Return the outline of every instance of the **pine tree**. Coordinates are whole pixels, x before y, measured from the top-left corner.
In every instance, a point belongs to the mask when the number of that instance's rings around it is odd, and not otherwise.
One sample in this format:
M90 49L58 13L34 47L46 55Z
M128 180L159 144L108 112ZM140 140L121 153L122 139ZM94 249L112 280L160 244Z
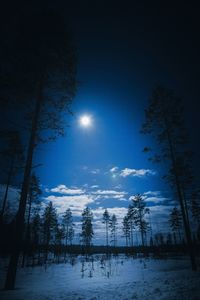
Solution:
M135 227L137 227L139 230L141 235L141 239L142 245L143 247L145 244L145 236L148 229L148 223L145 219L145 215L149 213L149 208L147 208L143 198L141 194L136 194L132 199L132 208L134 217L133 220Z
M93 217L93 215L90 209L91 208L86 207L83 212L82 215L82 230L81 234L83 245L85 245L87 251L88 250L89 250L93 236L94 235L92 223Z
M31 215L33 210L37 213L40 209L40 205L41 203L39 199L40 195L41 197L42 192L40 188L39 178L33 173L31 176L29 186L28 205L27 220L25 230L24 247L22 263L22 267L24 267L25 259L25 257L29 250L30 246L30 236L31 232L30 231L30 227Z
M45 263L47 262L49 249L50 243L53 238L55 235L55 231L57 224L57 215L56 210L53 206L52 202L49 202L45 209L42 217L43 221L43 242L45 249L45 260L44 258Z
M18 131L4 131L0 132L0 137L1 137L5 140L6 138L6 141L7 147L0 152L3 161L2 162L1 166L3 169L3 165L6 164L6 186L4 196L3 195L2 207L0 211L0 228L3 223L3 218L5 211L7 203L7 199L8 195L9 187L11 185L13 178L16 174L17 173L19 173L19 166L22 164L23 160L23 147L21 141L20 136ZM9 166L8 170L7 166Z
M171 211L169 220L170 226L172 230L174 237L175 241L177 241L176 237L176 233L178 233L180 244L182 241L181 234L182 222L182 218L181 213L175 206Z
M55 246L54 255L57 256L57 260L58 264L60 260L60 256L62 252L62 242L65 237L65 230L63 224L62 225L58 224L58 221L55 226L55 243L54 248Z
M34 211L31 223L31 246L33 253L33 265L34 263L35 253L38 253L38 264L40 260L40 251L41 235L41 231L43 231L42 221L40 216L38 212L36 211Z
M114 213L110 219L109 225L111 233L112 243L113 241L113 246L116 247L117 243L117 219L115 214Z
M159 86L154 89L154 90L150 99L149 107L145 111L145 122L142 128L142 133L147 134L151 134L156 138L161 150L159 154L156 154L150 159L154 162L159 162L163 160L169 163L169 171L165 177L170 183L173 189L176 191L181 210L187 243L191 261L192 269L196 270L197 268L192 240L188 209L188 201L190 200L186 196L191 188L194 178L191 165L191 151L188 151L187 147L188 143L188 139L183 118L183 106L180 98L176 97L172 91ZM147 152L152 149L145 147L144 151Z
M162 232L159 232L155 234L154 237L156 246L160 246L164 245L164 237Z
M124 236L126 240L126 247L128 247L128 243L130 239L130 226L128 216L126 216L128 215L124 216L123 220L123 224L122 231L123 229Z
M62 223L64 227L65 232L65 236L66 246L68 246L68 244L72 242L73 236L73 231L74 233L73 226L74 228L72 213L70 209L70 208L66 210L62 220Z
M130 229L130 246L133 247L133 234L135 227L135 210L134 210L132 205L129 205L127 214L127 218Z
M105 224L106 230L106 244L108 250L109 240L109 232L108 234L109 228L110 216L106 208L103 214L103 224Z
M191 207L192 215L194 219L198 226L199 224L200 226L200 190L198 190L192 193L191 202Z
M168 233L167 236L167 242L166 240L167 245L172 245L172 237L171 233Z
M8 100L15 98L18 107L22 112L26 113L29 107L30 133L27 149L19 207L16 220L16 230L13 249L9 264L5 285L5 289L14 289L16 274L24 230L24 219L26 208L29 183L31 173L34 150L37 142L43 140L45 129L45 133L46 140L51 140L64 133L66 113L69 113L69 108L76 89L75 74L76 70L75 65L75 57L73 48L71 45L68 32L66 28L65 20L56 11L52 11L47 8L45 10L28 12L19 18L19 22L16 27L16 37L17 43L8 49L9 53L4 61L4 65L9 67L5 71L7 82L8 82L3 93ZM12 66L11 73L8 69ZM10 52L14 47L14 52Z
M192 214L193 219L196 226L196 237L199 242L200 240L200 190L197 190L193 192L191 198L191 202L190 207Z

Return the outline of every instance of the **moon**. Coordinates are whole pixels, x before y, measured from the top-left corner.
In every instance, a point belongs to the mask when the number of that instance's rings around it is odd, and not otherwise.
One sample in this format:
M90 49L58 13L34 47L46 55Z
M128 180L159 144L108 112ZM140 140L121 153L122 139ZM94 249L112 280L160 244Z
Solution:
M90 127L92 123L92 120L90 116L88 115L84 115L80 117L79 122L82 127Z

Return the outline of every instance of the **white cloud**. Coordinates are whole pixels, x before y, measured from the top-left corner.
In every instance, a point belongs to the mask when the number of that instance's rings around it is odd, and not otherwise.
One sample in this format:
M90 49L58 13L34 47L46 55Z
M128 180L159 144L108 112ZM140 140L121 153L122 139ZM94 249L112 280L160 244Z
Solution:
M157 197L156 196L152 196L148 197L147 195L149 195L148 192L144 192L146 193L143 193L142 197L144 201L148 204L149 202L153 202L155 204L161 203L167 200L170 200L170 198L162 197L160 193L160 191ZM129 199L130 201L135 199L135 195L133 195L129 197ZM157 192L154 193L157 194ZM152 193L153 195L153 192Z
M119 222L121 222L121 221L126 214L127 212L127 208L125 207L113 207L111 208L107 208L108 211L110 215L111 215L115 214ZM101 207L99 207L95 209L92 209L93 214L94 218L94 220L102 220L103 214L105 210L105 208Z
M144 199L146 201L144 202L149 202L158 203L163 202L167 200L169 200L169 198L161 197L148 197Z
M95 197L95 201L97 200L112 199L116 199L120 201L129 201L122 195L98 195L96 196Z
M150 196L148 195L153 196L159 196L161 193L161 191L146 191L148 192L144 192L143 195Z
M155 175L156 173L155 171L148 169L137 169L129 168L125 168L121 170L116 166L114 166L109 170L112 175L112 177L120 176L123 177L131 176L136 177L143 177L149 175Z
M94 189L99 187L99 185L92 185L91 188Z
M114 167L110 169L110 172L113 173L117 172L119 168L118 167Z
M123 192L111 190L98 190L94 192L92 192L92 194L101 195L124 195L128 193L124 192Z
M168 197L164 197L163 194L163 192L159 191L148 191L143 193L143 198L146 203L151 202L153 202L155 204L163 203L165 201L170 201L170 205L172 201L172 199Z
M107 190L98 190L94 192L92 192L92 195L96 195L95 200L104 199L116 199L122 201L127 201L127 198L126 200L125 195L128 193L123 191Z
M88 195L80 195L64 196L60 196L50 195L50 196L43 198L48 201L52 201L53 204L59 213L64 213L65 210L69 208L72 210L74 215L79 216L81 215L83 209L89 204L94 202L94 199Z
M92 172L90 173L97 175L95 174L99 174L100 173L100 169L95 169L90 171Z
M155 171L148 169L134 169L126 168L122 170L121 170L119 175L122 177L132 176L135 177L143 177L149 175L155 175L156 173Z
M44 190L46 191L56 193L70 195L77 195L84 194L85 191L81 189L73 188L69 188L62 184L60 185L59 185L56 187L49 190L49 189Z

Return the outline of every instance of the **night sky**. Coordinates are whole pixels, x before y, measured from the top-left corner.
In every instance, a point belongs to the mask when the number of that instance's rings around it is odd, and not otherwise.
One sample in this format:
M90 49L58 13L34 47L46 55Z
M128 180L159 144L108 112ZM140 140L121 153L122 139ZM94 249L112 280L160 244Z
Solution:
M48 5L64 14L77 49L78 64L77 66L78 90L72 105L73 117L66 116L69 120L69 127L64 138L59 138L56 142L39 146L35 155L35 162L44 164L35 170L42 184L44 201L52 200L60 213L70 206L75 217L77 231L79 227L79 218L83 209L87 205L93 209L94 217L94 228L98 234L95 238L94 243L104 243L101 220L103 211L106 207L111 214L115 212L118 218L120 231L122 218L125 214L131 198L136 193L144 194L147 204L151 209L152 226L154 231L164 230L168 231L167 223L169 211L175 205L176 201L168 186L161 178L165 173L164 165L157 166L148 161L148 156L141 151L147 145L153 145L151 138L139 134L144 117L144 110L147 105L152 90L158 83L175 90L176 95L182 97L185 107L185 119L190 133L191 147L195 152L194 158L198 183L199 157L200 148L197 144L199 133L199 68L200 64L199 25L199 16L198 9L192 5L169 3L167 5L150 2L147 6L141 1L125 1L117 3L116 1L64 1L48 1ZM83 114L91 115L92 123L88 129L80 126L79 119ZM24 7L24 11L40 9L42 4L35 4Z

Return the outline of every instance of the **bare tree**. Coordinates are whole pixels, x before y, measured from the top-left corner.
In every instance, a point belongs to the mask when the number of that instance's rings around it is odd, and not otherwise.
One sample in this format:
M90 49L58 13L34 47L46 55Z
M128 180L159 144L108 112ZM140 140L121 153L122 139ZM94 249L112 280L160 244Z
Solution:
M187 243L191 261L192 269L195 270L197 269L191 233L188 210L188 206L186 196L187 192L191 187L193 183L193 175L191 165L191 151L187 150L188 139L186 130L184 126L183 111L183 106L180 98L176 97L171 90L158 86L153 91L148 108L145 111L145 122L142 128L142 133L147 134L152 134L155 138L159 145L161 150L159 154L156 154L150 159L154 162L159 162L163 160L169 163L169 170L166 176L172 187L176 191L181 210ZM152 149L145 147L144 151L147 152Z

